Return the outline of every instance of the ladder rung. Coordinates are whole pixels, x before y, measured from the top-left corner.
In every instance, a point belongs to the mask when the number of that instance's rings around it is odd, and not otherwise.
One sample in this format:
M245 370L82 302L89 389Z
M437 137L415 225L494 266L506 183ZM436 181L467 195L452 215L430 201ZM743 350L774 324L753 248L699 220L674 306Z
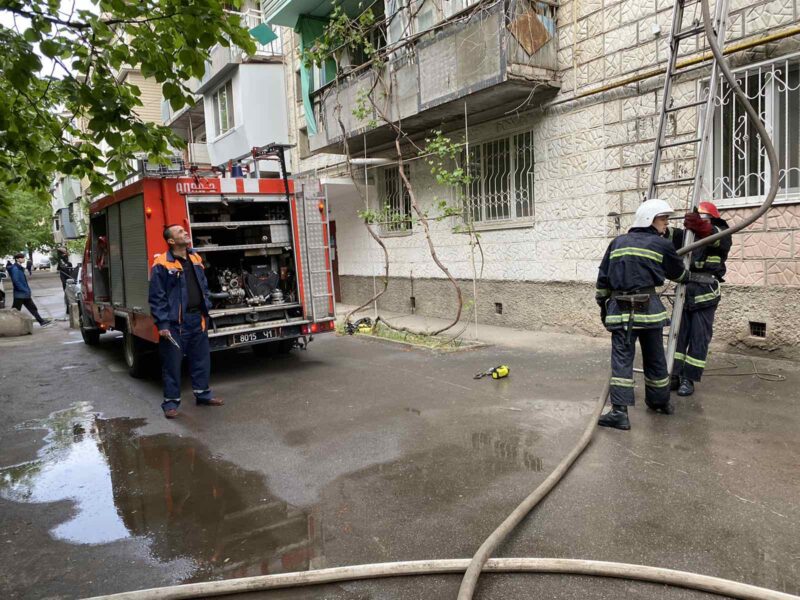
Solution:
M704 32L705 29L703 25L696 25L684 30L678 32L673 35L673 41L678 41L692 36L700 33Z
M699 137L698 138L694 138L687 140L680 141L663 144L659 146L660 149L664 149L674 147L696 143L700 142L703 138Z
M331 272L330 270L310 270L309 273L312 274L327 274Z
M323 293L321 294L312 294L312 299L316 298L329 297L333 295L332 293Z
M674 112L685 109L703 105L707 103L706 99L701 100L689 103L668 108L666 110L667 113Z
M656 181L655 184L660 186L673 184L677 183L694 182L695 177L686 177L684 178L679 178L671 179L660 181Z

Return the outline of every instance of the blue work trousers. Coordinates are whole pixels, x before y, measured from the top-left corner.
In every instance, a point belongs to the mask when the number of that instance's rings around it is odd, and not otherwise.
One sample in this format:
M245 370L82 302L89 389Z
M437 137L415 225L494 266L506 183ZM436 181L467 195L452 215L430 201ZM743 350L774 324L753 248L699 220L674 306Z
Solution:
M187 359L193 391L198 403L208 402L213 396L209 386L210 366L210 355L208 335L203 326L203 316L199 313L185 313L182 323L171 323L169 328L173 338L181 348L178 348L167 339L161 338L159 344L159 351L161 359L164 390L163 410L176 409L180 406L181 386L181 369L183 358Z
M641 348L645 387L645 402L648 407L655 409L666 405L670 398L670 379L667 368L662 336L663 328L634 329L631 343L627 345L625 332L621 330L612 330L612 348L611 361L612 375L610 385L611 404L629 406L634 405L634 386L633 372L635 353L635 344L638 339Z
M695 382L700 382L706 365L709 346L713 333L713 325L717 306L713 305L705 308L684 311L674 359L673 373Z

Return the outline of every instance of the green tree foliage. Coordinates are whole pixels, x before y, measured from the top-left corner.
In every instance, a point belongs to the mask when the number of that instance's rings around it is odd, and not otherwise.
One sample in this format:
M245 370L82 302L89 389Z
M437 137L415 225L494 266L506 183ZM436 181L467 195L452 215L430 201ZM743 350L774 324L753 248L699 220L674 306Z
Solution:
M48 192L25 191L18 189L12 192L0 185L0 256L27 250L32 251L53 246L53 239L50 199Z
M238 9L242 0L92 0L92 10L76 9L76 3L57 0L2 0L0 34L0 93L0 184L10 189L45 189L56 172L90 179L94 191L107 191L109 183L99 166L116 178L126 177L133 154L143 152L153 159L167 155L169 145L181 143L167 127L144 122L133 112L142 105L140 88L117 76L132 64L141 70L142 75L161 84L163 95L176 110L194 101L183 82L203 76L210 49L217 43L226 46L234 44L251 53L256 48L240 17L226 9ZM104 143L109 149L105 153L100 149Z

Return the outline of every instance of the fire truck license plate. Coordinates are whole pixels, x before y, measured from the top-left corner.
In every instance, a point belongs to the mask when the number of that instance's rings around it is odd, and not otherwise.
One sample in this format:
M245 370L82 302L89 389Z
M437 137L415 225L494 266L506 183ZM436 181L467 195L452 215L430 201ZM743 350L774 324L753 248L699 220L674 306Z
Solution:
M256 342L262 340L271 339L279 336L279 329L267 329L254 332L250 332L235 334L230 337L230 344L231 346Z

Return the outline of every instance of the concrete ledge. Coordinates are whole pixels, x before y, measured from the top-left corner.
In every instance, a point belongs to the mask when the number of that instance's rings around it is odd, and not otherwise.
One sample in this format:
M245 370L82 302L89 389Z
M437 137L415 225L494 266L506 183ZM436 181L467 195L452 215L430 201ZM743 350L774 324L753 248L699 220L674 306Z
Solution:
M485 280L478 283L477 306L479 324L531 331L570 334L604 338L609 335L600 323L599 310L594 299L594 284L582 282L553 282ZM736 351L754 355L800 360L800 289L757 286L738 286L723 284L723 296L714 325L713 347L720 351ZM413 316L452 319L455 307L455 296L451 283L441 279L419 279L391 278L388 289L378 302L379 309L402 315L412 315L412 296L414 300ZM343 304L358 305L373 295L373 277L340 275ZM471 281L460 281L465 304L473 301L473 286ZM751 335L750 322L766 324L766 337L757 337Z
M14 337L33 334L33 320L30 316L26 315L15 309L2 309L0 312L0 337Z

